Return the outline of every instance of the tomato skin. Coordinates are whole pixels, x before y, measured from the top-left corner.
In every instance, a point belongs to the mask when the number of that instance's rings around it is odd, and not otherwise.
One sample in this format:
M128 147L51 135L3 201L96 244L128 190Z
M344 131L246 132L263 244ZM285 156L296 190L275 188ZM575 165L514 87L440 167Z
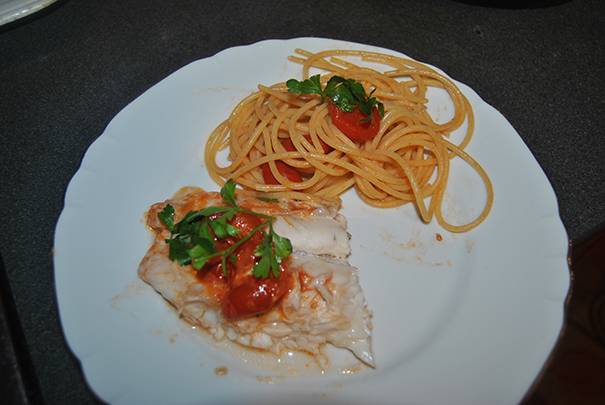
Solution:
M289 180L293 182L302 182L302 177L296 168L290 166L283 162L278 160L275 163L278 171ZM272 173L268 163L266 163L261 165L262 174L265 184L271 185L275 185L279 184L279 183Z
M231 283L230 287L222 302L222 311L226 318L231 319L239 319L261 314L270 310L278 304L280 300L290 292L293 286L293 278L292 273L286 272L287 264L283 263L280 267L281 273L279 279L271 275L268 278L258 279L249 274L246 278L241 278L239 283Z
M372 118L370 122L360 122L367 117L357 107L351 112L346 112L341 110L334 104L331 101L328 105L328 110L333 124L350 139L355 142L364 142L373 139L379 131L381 118L377 108L373 108L372 113Z
M241 235L246 235L251 232L254 228L262 223L261 218L255 215L250 214L246 213L239 212L234 215L230 223L239 230L243 234Z
M234 319L262 313L268 311L273 305L273 298L269 286L265 283L257 283L251 280L230 290L223 305L223 313L229 319Z

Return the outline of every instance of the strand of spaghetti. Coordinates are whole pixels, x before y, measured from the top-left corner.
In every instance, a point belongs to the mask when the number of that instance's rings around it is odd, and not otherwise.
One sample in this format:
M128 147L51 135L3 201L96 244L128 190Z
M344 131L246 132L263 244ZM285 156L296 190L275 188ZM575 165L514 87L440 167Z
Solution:
M249 140L246 141L238 156L237 155L231 164L223 168L218 168L219 173L227 173L233 171L233 169L241 165L245 157L252 148L257 139L260 137L262 132L268 124L271 118L269 115L266 115L256 128L253 133Z
M227 138L229 131L227 121L224 121L210 134L206 146L204 156L204 162L210 176L218 184L223 184L224 182L218 171L218 167L215 158L219 150L223 149L227 146L222 142Z
M349 70L349 71L353 69L359 68L359 66L352 63L343 59L335 57L331 57L329 60L330 63L340 66Z
M304 190L312 186L318 182L322 177L321 172L317 171L311 178L306 180L302 182L296 182L290 181L287 177L282 175L277 168L274 160L270 160L268 163L271 171L276 180L281 184L292 190ZM270 135L266 129L263 133L263 137L267 148L266 155L268 156L272 155Z
M336 198L355 184L355 179L352 175L347 178L339 180L341 181L336 182L330 186L318 192L317 191L317 195L322 196L326 198Z
M472 138L474 131L474 127L475 123L473 111L467 98L463 94L464 108L466 113L467 127L465 134L461 142L457 145L459 149L464 149L470 142ZM451 159L454 156L450 156Z
M315 201L327 198L336 198L353 186L363 201L378 207L392 207L412 202L425 223L435 217L441 226L455 233L471 229L486 219L493 202L493 189L484 169L463 150L472 139L475 127L473 111L469 101L453 82L434 69L412 60L373 52L350 50L330 50L314 53L297 48L290 60L302 65L303 78L307 79L312 68L327 72L319 78L323 88L334 74L354 80L384 103L385 114L373 139L365 143L353 142L334 125L326 107L318 95L295 96L288 92L285 82L267 86L259 85L257 91L238 104L228 119L217 127L209 137L204 156L207 168L213 179L221 184L227 178L232 178L245 187L277 196ZM479 174L485 184L487 192L486 203L480 215L468 224L454 225L444 220L442 203L450 171L450 159L461 157ZM453 114L444 122L436 122L429 112L427 94L433 88L444 89L453 105ZM277 161L284 162L303 177L301 182L293 182L278 170ZM348 57L358 57L363 61L388 66L383 72L350 61ZM267 165L279 185L265 185L261 165ZM221 168L217 163L218 152L229 146L229 165ZM448 139L451 133L459 129L462 136L454 141Z
M334 64L332 64L324 60L320 61L318 61L313 65L316 67L323 70L328 71L335 73L345 72L344 71L344 69L343 69L338 66ZM305 63L306 59L301 58L294 56L289 56L288 59L289 60L296 63L303 64Z
M423 211L423 203L421 199L427 195L432 192L432 186L430 191L427 192L427 194L421 191L416 182L415 176L400 163L400 164L405 171L408 180L416 197L417 205L423 218L423 219L430 218L429 213ZM441 174L443 171L443 165L442 161L445 159L437 159L438 167L438 173ZM436 134L430 133L429 135L436 141L436 145L439 145L439 140ZM439 175L437 179L434 184L435 187L437 187L441 181L441 175ZM390 156L398 156L393 159L396 160L401 159L401 157L395 154ZM438 150L436 154L438 157ZM402 159L401 162L405 162Z
M325 190L331 185L333 181L331 177L329 176L324 176L323 178L314 185L310 187L305 191L312 194L316 194L319 193L323 190Z
M355 182L356 189L358 194L362 194L372 201L377 200L382 200L388 197L388 194L376 188L371 182L366 179L362 177L354 176L353 178Z
M262 121L262 120L265 116L270 108L269 109L270 102L269 104L265 103L266 95L264 94L259 94L254 104L254 109L257 121Z
M366 178L392 196L403 199L407 198L409 194L399 192L383 182L370 173L365 172L363 169L342 160L334 160L333 163L337 165L345 168L356 175ZM296 152L288 152L286 153L275 154L258 159L240 168L236 171L232 173L232 178L237 180L242 174L251 170L259 166L264 163L269 163L278 160L283 160L289 157L300 157L300 153ZM298 183L290 182L280 175L281 179L280 183L290 183L289 187L295 190L300 190L304 189L313 183L309 180ZM276 186L255 185L251 187L259 191L264 191L268 190L277 191L284 191L288 188L282 185ZM310 154L313 158L329 162L330 158L319 154ZM273 174L279 174L275 166ZM406 173L407 176L412 173Z
M312 66L317 59L323 59L323 63L324 62L332 66L336 69L340 69L341 68L324 60L325 55L330 55L334 54L337 55L356 54L348 52L357 52L355 51L347 51L335 50L319 52L314 54L308 52L301 49L295 49L296 53L302 54L307 57L303 64L303 78L309 78L309 71Z
M448 161L449 161L446 156L447 152L443 147L439 148L439 144L436 144L436 148L432 151L436 157L437 165L437 177L433 184L427 187L421 192L416 183L417 190L414 194L419 198L424 198L432 194L435 189L438 189L442 181L443 180L447 179L447 174L445 168ZM401 157L394 152L390 151L391 156L397 156L397 159L401 159L402 162L406 162ZM406 172L406 175L411 182L410 177ZM415 187L411 183L412 188Z
M285 103L286 103L301 107L304 103L297 99L290 97L288 93L284 93L284 89L278 90L272 87L262 86L264 85L259 85L258 88L261 93L272 96L276 98Z
M454 83L444 77L433 71L424 71L420 72L423 76L427 76L438 80L443 86L450 96L454 104L454 107L456 111L460 110L460 106L464 105L462 98L462 94L458 88L454 84ZM442 124L436 124L441 130L447 132L452 131L459 127L465 118L460 114L455 114L453 118L449 122ZM396 77L401 75L414 74L415 72L411 70L404 69L395 71L389 76Z
M379 154L385 157L385 160L389 161L392 159L385 153L384 149L379 151L366 151L358 157L354 157L354 161L357 162L358 166L362 167L369 171L373 171L377 176L387 183L398 189L403 190L407 189L408 186L406 182L399 176L394 175L388 172L385 168L381 167L379 163L371 158ZM424 162L420 161L411 161L403 156L400 157L407 162L410 167L417 167L417 164L424 165ZM423 142L429 151L434 147L430 143ZM385 149L395 152L400 149L398 144L395 148ZM408 142L408 138L403 141ZM415 145L417 143L411 143Z
M483 167L474 159L460 148L453 144L445 141L447 148L453 151L458 156L467 162L480 176L486 188L486 202L484 207L480 214L475 219L468 223L463 225L454 225L449 223L444 219L442 211L442 206L440 203L435 213L435 215L439 224L444 228L452 232L466 232L474 228L484 221L487 216L488 216L493 204L494 196L492 183ZM440 199L442 199L445 188L440 191Z
M236 108L227 121L227 126L230 130L229 142L230 150L230 155L243 155L241 141L239 138L238 133L240 131L247 134L252 133L258 122L251 113L256 109L256 105L259 95L255 93L241 102ZM252 131L248 131L249 128Z
M348 148L341 148L341 150L349 155L353 156L357 156L369 159L360 164L361 167L370 168L366 165L373 159L374 160L378 159L387 162L391 159L386 157L379 151L364 151L359 149L351 142L352 147ZM400 179L396 178L385 180L395 183L400 182ZM425 142L422 142L430 149L431 145ZM412 139L408 138L405 140L411 143ZM426 164L429 162L425 163L424 162L421 164Z
M304 66L321 68L322 69L339 73L343 71L337 64L327 62L323 57L314 58L312 53L300 49L296 49L295 52L300 53L308 57L307 59L297 58L291 59L292 61L303 64ZM362 69L368 71L374 72L375 76L379 76L378 72L371 69L366 69L341 59L334 57L330 60L346 66L350 69L345 71L350 75L354 74L355 69ZM419 99L415 100L413 95L406 87L405 90L407 96L412 98L412 101L422 102L423 100ZM303 77L308 78L308 71L303 72ZM326 57L333 51L325 51ZM386 79L386 75L382 75Z
M301 152L308 151L312 151L311 145L308 142L299 132L293 123L297 122L300 117L305 111L302 109L294 113L290 120L288 130L289 136L296 150ZM311 165L328 175L335 176L340 176L345 174L347 170L338 170L315 160L308 154L305 159L308 164L304 167L309 167ZM313 129L313 117L312 115L309 127L310 132L315 132ZM314 105L311 101L308 108L316 106L316 100ZM316 153L323 149L313 147ZM335 159L338 153L335 153L330 156ZM291 160L285 163L292 164Z
M370 62L381 63L400 69L411 68L409 69L427 70L435 73L439 73L437 71L429 66L411 59L407 58L396 57L396 56L373 52L363 51L362 60ZM389 73L388 70L385 74Z

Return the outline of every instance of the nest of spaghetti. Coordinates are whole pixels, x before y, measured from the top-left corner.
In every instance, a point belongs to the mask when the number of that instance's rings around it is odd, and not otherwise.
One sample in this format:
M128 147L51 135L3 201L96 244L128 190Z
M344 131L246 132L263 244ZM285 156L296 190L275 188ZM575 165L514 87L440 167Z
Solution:
M466 97L452 81L432 68L416 61L382 53L348 50L332 50L315 53L297 49L289 61L302 64L302 79L308 79L311 71L321 71L320 82L324 87L333 75L355 80L385 106L376 135L366 141L353 140L337 128L330 113L330 101L314 94L292 94L284 81L270 86L259 85L258 90L241 101L232 112L209 136L205 151L205 163L211 177L220 185L231 178L244 187L276 197L306 200L333 201L350 188L354 188L361 199L371 206L386 208L410 203L414 204L421 219L428 224L434 217L444 229L454 232L465 232L477 226L487 217L493 202L492 184L485 170L464 150L471 140L474 132L474 118L472 108ZM475 219L465 224L453 224L444 219L442 203L450 172L450 160L457 157L463 159L478 173L485 185L487 196L485 206ZM436 122L428 111L427 91L432 88L445 89L453 106L453 115L445 122ZM217 162L218 153L227 148L230 164L221 167ZM458 143L451 142L450 135L457 130L463 133Z

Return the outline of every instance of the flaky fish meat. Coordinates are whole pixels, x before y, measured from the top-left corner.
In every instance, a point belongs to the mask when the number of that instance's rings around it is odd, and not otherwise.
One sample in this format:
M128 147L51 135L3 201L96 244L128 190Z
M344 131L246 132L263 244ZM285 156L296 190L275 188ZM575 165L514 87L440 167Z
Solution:
M252 192L240 191L236 193L237 205L245 209L274 217L273 228L276 233L290 240L293 252L284 264L280 278L265 284L249 275L250 270L241 270L236 262L228 276L207 266L198 270L189 265L181 265L169 258L169 246L166 241L171 233L157 216L168 204L174 208L175 223L189 212L223 204L220 194L195 188L183 188L168 200L152 205L146 215L146 222L155 239L139 265L139 276L177 309L179 315L191 324L203 328L217 340L228 339L245 347L268 351L278 355L287 350L303 351L313 355L322 367L330 363L323 350L327 344L346 349L367 365L375 367L371 341L371 317L358 279L357 270L346 261L350 251L349 235L345 218L338 213L338 207L290 200L261 200ZM247 286L249 282L255 283L256 288L247 299L256 298L263 294L263 311L246 312L249 303L239 304L240 296L248 293ZM240 250L236 257L239 262L254 263L255 257ZM236 216L233 223L238 226L243 222ZM276 293L266 298L267 291Z

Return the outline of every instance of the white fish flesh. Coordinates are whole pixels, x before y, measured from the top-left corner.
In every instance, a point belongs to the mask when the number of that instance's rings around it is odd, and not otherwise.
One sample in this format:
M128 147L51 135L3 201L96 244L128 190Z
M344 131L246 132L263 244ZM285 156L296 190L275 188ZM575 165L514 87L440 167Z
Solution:
M181 317L193 325L200 326L218 340L226 338L243 346L269 351L278 355L286 350L298 350L313 354L321 366L326 366L329 362L321 350L327 344L347 349L368 366L375 367L371 343L371 316L358 280L357 270L346 262L346 258L350 253L349 236L346 229L346 221L335 208L293 201L268 202L257 199L253 194L237 192L237 202L241 207L275 216L274 230L291 241L293 248L286 270L290 275L289 291L276 302L272 309L262 315L232 319L224 315L217 293L202 281L191 266L181 266L168 258L168 246L164 240L170 235L156 215L168 203L174 207L177 221L190 211L223 204L220 195L193 188L186 188L178 192L172 199L153 205L147 213L147 223L156 238L139 265L139 276L175 307Z

